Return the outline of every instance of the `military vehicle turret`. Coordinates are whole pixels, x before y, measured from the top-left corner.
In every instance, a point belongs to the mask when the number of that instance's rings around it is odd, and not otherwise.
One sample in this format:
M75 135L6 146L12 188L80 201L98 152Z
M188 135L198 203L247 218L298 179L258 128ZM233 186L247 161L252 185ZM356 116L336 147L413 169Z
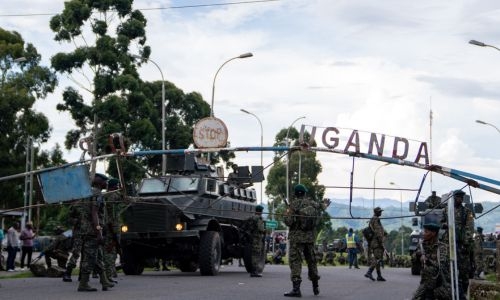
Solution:
M254 214L257 203L257 196L252 184L263 180L262 167L252 167L252 174L248 167L237 167L238 175L232 174L230 183L224 180L221 168L216 169L209 165L200 163L194 155L170 156L167 162L169 174L158 178L145 178L140 182L135 196L131 197L132 201L122 213L121 246L123 253L123 272L128 275L138 275L142 273L146 262L152 259L163 259L173 262L183 272L194 272L199 269L201 275L218 275L222 259L235 258L243 258L248 273L252 264L251 246L243 244L241 226L246 219ZM264 243L261 256L257 264L259 274L263 270L265 263Z

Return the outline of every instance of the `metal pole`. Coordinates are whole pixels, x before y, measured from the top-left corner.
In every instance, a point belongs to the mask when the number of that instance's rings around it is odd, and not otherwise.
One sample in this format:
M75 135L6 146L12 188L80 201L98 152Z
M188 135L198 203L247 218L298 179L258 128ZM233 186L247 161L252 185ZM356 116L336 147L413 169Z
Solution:
M212 89L211 102L211 112L210 116L213 117L214 115L214 99L215 87L215 83L217 76L219 72L222 68L225 65L229 62L233 60L241 58L246 58L251 57L254 55L251 53L245 53L238 56L231 58L226 61L220 66L215 74L213 81Z
M373 184L373 202L372 206L373 205L372 209L376 208L375 207L375 198L376 182L376 177L377 173L379 170L381 168L390 164L391 163L385 163L385 164L378 167L374 173Z
M161 69L157 63L151 59L149 58L144 58L146 59L154 64L155 66L159 71L161 76L162 82L162 120L161 124L162 146L162 150L163 152L166 148L166 134L165 136L166 128L165 120L166 116L166 108L167 104L165 98L165 82L163 74ZM165 176L166 172L166 154L162 154L162 176ZM137 55L133 55L133 57L141 59L145 59L142 57Z
M263 126L261 121L259 117L253 113L250 112L244 109L239 109L243 112L251 115L255 117L257 120L260 126L261 133L260 136L260 145L262 149L263 146ZM262 204L263 196L263 184L261 180L260 185L260 204ZM263 152L261 149L260 153L260 163L263 168Z
M290 153L289 151L287 156L286 171L286 200L288 203L289 199L289 167ZM294 125L295 122L301 119L305 119L305 115L294 120L288 128L286 138L286 146L289 147L289 138L288 140L290 128Z

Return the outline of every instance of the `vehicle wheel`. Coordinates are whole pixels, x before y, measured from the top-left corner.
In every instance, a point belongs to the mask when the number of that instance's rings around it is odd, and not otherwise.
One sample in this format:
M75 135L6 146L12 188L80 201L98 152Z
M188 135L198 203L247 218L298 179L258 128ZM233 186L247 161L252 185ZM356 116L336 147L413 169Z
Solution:
M140 275L143 273L144 269L144 263L141 263L140 259L136 257L136 256L133 251L128 250L128 251L124 250L123 253L123 267L122 265L123 272L127 275Z
M221 242L219 232L213 231L205 231L201 236L200 242L199 259L199 266L201 275L207 276L205 275L213 276L218 274L220 268L221 260Z
M183 260L179 262L178 262L177 266L181 271L182 272L196 272L198 268L198 263L194 261L188 260Z
M258 257L258 261L256 262L252 261L255 259L252 254L253 248L251 243L247 243L249 244L244 245L244 254L243 258L246 271L250 273L254 270L252 270L254 263L256 268L255 272L259 274L263 272L265 265L266 256L264 243L262 243Z

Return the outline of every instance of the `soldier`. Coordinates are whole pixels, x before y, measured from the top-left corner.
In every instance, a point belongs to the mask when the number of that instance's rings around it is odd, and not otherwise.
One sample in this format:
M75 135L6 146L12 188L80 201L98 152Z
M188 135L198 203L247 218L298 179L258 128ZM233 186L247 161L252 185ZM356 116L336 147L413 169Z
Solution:
M441 208L441 197L440 197L436 195L436 191L432 191L432 193L425 201L426 204L429 209L436 208Z
M248 218L243 225L241 229L244 235L244 240L246 241L247 245L250 244L252 249L252 263L250 275L252 277L263 277L258 271L258 264L261 260L264 249L263 246L264 237L266 232L264 222L262 218L263 206L258 204L255 209L255 215Z
M72 248L71 253L66 266L66 270L63 275L63 282L72 282L71 274L73 269L76 268L76 264L80 256L82 248L82 239L80 231L81 224L81 220L83 217L84 210L83 209L83 203L79 202L73 204L70 208L69 217L73 225L72 232Z
M103 226L104 242L103 256L105 271L108 279L116 284L118 282L110 278L116 277L116 270L115 263L119 252L120 254L119 235L119 216L118 211L121 198L118 192L119 181L113 178L108 180L107 185L107 191L118 191L107 196L106 202L104 206L104 219L105 225Z
M386 281L381 274L381 267L383 264L383 256L385 251L384 244L384 229L382 225L379 217L381 216L383 210L379 207L375 207L374 210L374 216L370 219L369 226L372 230L374 234L373 238L368 242L368 257L371 258L371 263L368 271L364 276L374 281L376 280L372 275L373 270L376 269L377 273L377 281Z
M107 278L104 269L102 259L102 246L104 242L102 232L103 228L101 224L103 224L99 217L99 201L102 201L100 193L106 186L106 182L107 178L103 175L97 173L92 183L94 195L91 199L82 206L83 212L81 222L82 249L81 275L78 290L80 292L96 291L98 290L89 286L89 281L90 275L95 266L98 272L103 292L114 286Z
M54 231L55 235L54 240L48 246L40 255L45 257L47 268L51 268L52 265L51 260L52 258L57 260L57 264L59 268L66 269L66 264L68 260L69 254L70 249L71 251L71 240L62 233L64 232L63 228L58 226Z
M306 196L307 190L304 185L299 184L294 187L294 196L287 210L284 215L284 222L289 228L289 233L288 237L290 246L289 255L289 264L291 271L291 280L294 288L289 292L284 294L284 296L291 297L301 297L300 285L302 281L301 277L302 257L304 257L308 266L308 276L312 283L314 296L320 293L318 282L320 278L318 274L314 243L316 238L316 233L318 220L322 211L319 205Z
M421 260L422 265L420 285L414 293L413 300L426 300L431 299L444 300L451 299L451 287L450 282L448 245L438 239L440 226L434 215L427 215L424 220L424 226L423 241L421 245L421 249L422 253Z
M466 207L462 205L463 200L465 193L460 190L455 190L453 193L455 212L455 234L457 261L459 281L459 291L460 299L466 299L466 296L468 288L470 274L473 270L472 266L474 265L474 241L473 237L474 229L474 222L473 213ZM445 226L447 226L447 208L446 206L443 217Z
M483 229L482 227L477 227L477 231L474 238L474 251L476 267L474 275L475 280L476 279L483 279L484 273L483 274L485 265L484 263L483 244L484 240Z

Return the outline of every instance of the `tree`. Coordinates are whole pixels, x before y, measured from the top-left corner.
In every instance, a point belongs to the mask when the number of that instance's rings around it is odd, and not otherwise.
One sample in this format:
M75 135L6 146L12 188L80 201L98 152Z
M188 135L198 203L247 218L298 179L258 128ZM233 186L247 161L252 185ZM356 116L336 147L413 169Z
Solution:
M308 190L308 195L317 201L322 201L325 191L325 187L318 182L318 176L322 170L321 164L316 158L316 153L311 151L295 151L288 154L289 160L289 187L291 190L290 195L293 195L293 187L299 183L299 168L300 170L300 183L305 185ZM272 202L270 206L277 211L269 213L276 213L277 220L281 221L283 212L286 210L285 197L286 199L286 163L282 159L285 153L281 152L276 152L273 159L274 163L267 177L267 184L265 188L266 194ZM299 146L299 132L294 128L284 128L275 136L275 146L285 144L287 134L292 141L290 145ZM320 221L320 230L326 228L331 227L330 217L328 213L324 211ZM308 140L309 134L305 132L303 140Z
M0 137L0 166L0 177L25 172L28 137L32 140L35 145L46 142L50 136L51 130L48 119L44 114L34 111L33 106L36 100L44 98L53 91L57 83L56 75L48 68L40 65L41 56L30 42L26 44L19 33L7 31L0 28ZM24 186L23 180L12 180L0 182L0 189L2 193L2 208L22 207ZM35 146L34 153L36 162L40 150Z
M161 94L161 82L146 83L140 80L137 69L142 64L148 62L152 50L146 44L146 19L140 11L132 9L133 0L72 0L65 3L64 11L51 19L50 26L55 33L55 40L62 42L70 42L77 46L74 51L66 53L57 53L51 60L52 66L59 72L72 77L77 73L81 74L81 79L78 84L91 95L90 102L75 89L68 86L63 95L63 102L57 106L58 110L69 112L79 128L67 132L65 146L69 149L75 147L82 137L92 134L92 130L97 127L99 131L96 140L96 155L105 153L109 134L117 132L124 133L131 149L161 149L162 137L161 119L163 106ZM187 147L190 143L192 125L199 119L209 115L209 106L198 93L185 94L172 83L165 81L167 105L166 110L166 140L170 147ZM141 158L125 167L128 178L139 176L145 171L138 164L157 174L161 169L161 157ZM87 80L89 72L93 77L88 86L83 86L82 80ZM130 53L131 48L137 49L138 55Z

